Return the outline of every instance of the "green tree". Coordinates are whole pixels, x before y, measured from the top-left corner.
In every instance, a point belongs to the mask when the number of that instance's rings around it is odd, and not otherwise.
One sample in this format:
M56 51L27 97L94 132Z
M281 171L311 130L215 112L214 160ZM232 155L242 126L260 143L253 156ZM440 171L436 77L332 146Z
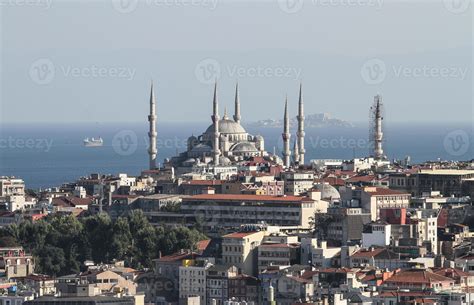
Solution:
M66 267L66 263L64 255L64 251L60 248L49 245L44 245L33 252L36 258L36 267L35 271L38 273L46 274L54 276L63 274L67 273Z
M121 260L130 261L130 255L132 244L132 235L130 231L130 227L127 218L119 217L113 225L113 233L111 245L111 252L114 257Z
M134 258L131 266L137 266L152 267L152 259L156 258L157 252L157 244L156 233L155 229L149 222L142 210L133 210L128 216L128 220L132 237L132 251Z
M113 255L111 249L112 226L112 222L108 214L103 213L92 216L84 218L83 222L84 226L84 231L87 242L88 250L87 256L92 259L96 263L103 263L111 261L113 259Z

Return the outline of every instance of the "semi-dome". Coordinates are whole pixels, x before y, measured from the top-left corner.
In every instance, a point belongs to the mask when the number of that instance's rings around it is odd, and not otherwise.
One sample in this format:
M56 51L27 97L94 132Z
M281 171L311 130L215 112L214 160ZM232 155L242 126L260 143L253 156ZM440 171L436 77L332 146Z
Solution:
M211 152L212 151L212 147L209 146L204 144L199 144L195 146L194 146L191 151L193 153L207 152Z
M219 159L219 163L222 165L226 165L224 166L231 165L231 163L232 163L230 159L224 156L220 156Z
M238 123L232 120L228 119L221 119L223 120L219 120L219 132L222 134L246 134L246 132L244 128ZM208 134L213 134L214 132L214 124L211 124L207 129L205 133Z
M254 152L258 152L258 151L254 144L249 142L241 142L243 143L236 144L231 150L234 152L240 152L245 153Z

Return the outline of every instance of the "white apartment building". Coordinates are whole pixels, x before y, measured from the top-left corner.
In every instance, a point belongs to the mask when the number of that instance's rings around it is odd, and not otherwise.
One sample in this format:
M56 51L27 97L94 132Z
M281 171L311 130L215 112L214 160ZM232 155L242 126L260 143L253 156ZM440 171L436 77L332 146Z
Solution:
M391 225L379 220L380 221L369 223L371 224L366 225L362 234L362 248L369 248L373 246L379 246L384 247L390 245Z
M313 266L320 268L328 268L332 266L331 262L341 251L341 247L328 247L326 241L322 241L317 245L313 246L311 250L311 262Z
M12 195L17 195L24 196L25 194L25 184L23 180L18 178L1 176L3 177L0 177L0 197L6 197Z
M385 208L407 208L409 207L411 195L410 194L382 187L355 187L340 187L341 200L346 206L357 207L361 207L365 212L369 212L371 215L371 220L376 221L380 215L380 209Z
M206 282L206 278L207 270L213 265L206 261L184 260L182 264L179 268L179 299L180 304L185 304L187 299L191 297L199 296L200 300L200 304L206 304L207 299Z
M258 247L258 272L260 273L264 270L271 266L290 266L296 263L299 258L298 251L300 247L300 243L293 243L289 244L285 243L268 243L262 244Z
M256 262L257 250L263 239L265 234L264 230L256 232L237 232L222 236L222 258L223 264L233 265L239 268L241 272L248 275L255 275L257 270Z
M182 199L181 211L186 214L195 215L205 221L205 225L209 228L218 227L239 227L243 224L265 223L272 226L290 226L302 228L311 228L311 218L317 210L324 212L327 208L328 203L320 199L320 192L313 192L311 196L313 197L255 195L245 194L204 194L187 197Z
M314 174L311 172L297 172L289 171L281 173L281 177L285 184L284 189L285 194L290 195L297 196L302 194L313 188L314 184Z
M434 254L438 254L438 236L437 231L438 223L438 219L436 215L423 215L422 211L417 211L416 217L412 217L412 221L416 223L416 235L419 240L418 242L420 245L425 244L429 244L428 250L431 250Z

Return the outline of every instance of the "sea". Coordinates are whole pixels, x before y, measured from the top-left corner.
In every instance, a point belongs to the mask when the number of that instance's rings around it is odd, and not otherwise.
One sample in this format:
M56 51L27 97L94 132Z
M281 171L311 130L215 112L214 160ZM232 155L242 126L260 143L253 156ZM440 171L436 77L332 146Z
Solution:
M113 174L126 173L130 175L137 175L149 165L147 152L148 144L147 132L148 124L144 123L76 123L54 124L44 123L14 124L4 123L0 124L0 176L14 176L24 179L27 188L34 189L54 187L94 173L105 174ZM385 124L384 135L384 151L389 159L403 159L410 155L411 162L416 163L431 160L470 160L474 158L474 148L473 125L468 123L421 124L403 123ZM351 127L325 127L306 129L306 160L317 159L345 159L368 156L370 152L369 129L367 125L361 123ZM178 153L186 150L188 137L192 135L198 136L204 132L210 123L204 122L183 122L179 123L159 123L157 127L158 131L158 159L160 163ZM258 127L254 125L245 126L248 132L254 135L259 134L264 137L266 150L271 153L282 154L281 128ZM101 147L84 147L83 140L88 137L103 138L105 144ZM296 138L292 129L292 141Z

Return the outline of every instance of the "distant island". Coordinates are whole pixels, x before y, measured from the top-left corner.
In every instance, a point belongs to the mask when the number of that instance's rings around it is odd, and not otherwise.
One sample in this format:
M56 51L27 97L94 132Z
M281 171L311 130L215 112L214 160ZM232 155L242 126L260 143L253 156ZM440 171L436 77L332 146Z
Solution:
M331 117L331 115L327 113L318 113L305 116L305 128L310 128L333 127L344 127L351 128L355 126L352 123L344 120ZM283 119L267 119L254 122L247 124L252 127L262 128L283 128ZM290 120L290 128L297 127L297 118L295 117Z

